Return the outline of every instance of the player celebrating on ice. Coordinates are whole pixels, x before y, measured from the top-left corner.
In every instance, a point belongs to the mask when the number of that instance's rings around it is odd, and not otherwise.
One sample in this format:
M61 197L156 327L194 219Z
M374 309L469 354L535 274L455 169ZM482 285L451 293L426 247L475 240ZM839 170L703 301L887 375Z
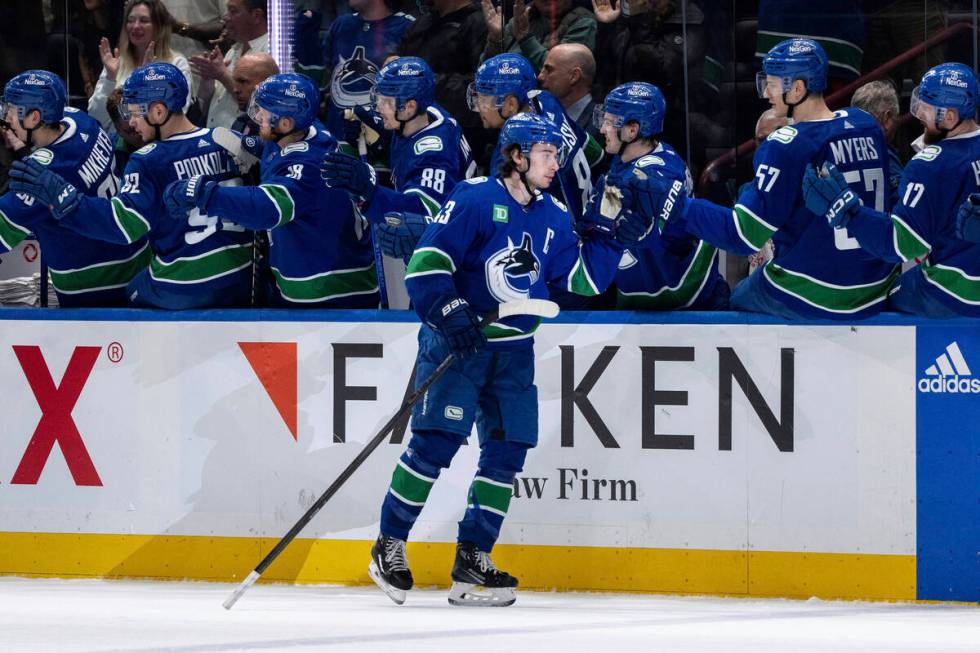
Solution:
M831 228L822 214L817 216L804 205L800 184L807 169L830 160L836 164L853 193L867 205L885 211L888 194L887 149L881 129L870 115L853 107L832 113L822 96L827 84L828 58L819 44L809 39L787 39L767 52L758 80L760 95L768 99L778 117L784 115L795 122L772 132L753 157L757 181L741 193L732 210L698 198L685 202L682 195L670 204L670 218L683 215L689 232L716 246L745 256L760 250L771 237L775 246L775 257L737 285L731 296L732 309L774 314L791 319L824 318L846 320L871 316L884 307L886 295L899 273L899 266L869 257L846 230Z
M899 311L931 317L980 316L980 246L971 241L968 216L971 205L963 203L970 195L980 191L980 131L976 119L980 82L968 66L957 63L945 63L930 69L913 92L911 111L923 124L926 147L913 158L903 172L899 188L900 201L890 215L861 204L835 166L829 164L826 171L808 169L803 184L804 199L811 211L827 218L836 230L846 229L869 254L889 263L915 262L920 264L903 274L888 301L890 307Z
M125 83L120 111L148 144L133 154L124 171L124 184L118 195L110 199L83 196L61 176L33 161L13 163L11 188L31 196L51 207L51 214L64 226L92 238L125 245L134 244L146 237L154 254L147 268L139 272L126 287L130 303L140 306L176 309L247 305L250 300L253 252L252 234L234 222L209 216L195 209L176 215L169 213L162 192L175 179L204 174L206 179L231 184L241 184L240 170L230 154L213 140L211 129L196 128L183 113L189 88L183 74L170 63L151 63L135 70Z
M31 148L28 165L63 176L74 191L73 196L111 197L118 189L113 172L113 144L96 121L83 112L68 107L66 90L61 78L47 71L31 70L17 75L5 85L0 117L9 126L0 128L8 144ZM13 191L0 195L0 252L10 251L33 233L40 243L60 305L64 307L126 305L126 284L149 262L150 251L144 238L127 245L113 245L85 237L61 226L45 204L30 195Z
M616 211L616 236L581 242L571 228L571 218L565 206L539 189L548 188L563 162L563 138L549 120L524 112L510 119L501 130L500 143L505 157L496 177L471 179L459 185L425 231L409 263L405 281L415 309L424 322L419 331L418 383L427 378L451 352L458 358L413 408L412 439L396 466L381 511L381 532L372 550L371 577L396 603L402 603L413 582L404 551L406 539L442 469L446 468L476 423L481 454L459 530L450 601L453 605L511 605L518 579L494 566L490 554L508 510L514 476L522 470L527 452L537 441L537 396L534 382L533 333L540 320L526 315L505 319L481 329L479 318L503 302L547 297L549 283L583 295L599 295L613 279L625 242L634 242L649 233L653 222L634 212Z

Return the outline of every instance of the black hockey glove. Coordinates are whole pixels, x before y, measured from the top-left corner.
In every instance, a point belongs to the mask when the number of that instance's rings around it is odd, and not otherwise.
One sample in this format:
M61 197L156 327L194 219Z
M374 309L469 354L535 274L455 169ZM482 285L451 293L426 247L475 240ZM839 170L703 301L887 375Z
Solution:
M445 339L452 354L459 358L463 358L475 354L486 345L487 339L480 326L479 319L466 300L457 296L445 295L435 302L427 313L426 322Z

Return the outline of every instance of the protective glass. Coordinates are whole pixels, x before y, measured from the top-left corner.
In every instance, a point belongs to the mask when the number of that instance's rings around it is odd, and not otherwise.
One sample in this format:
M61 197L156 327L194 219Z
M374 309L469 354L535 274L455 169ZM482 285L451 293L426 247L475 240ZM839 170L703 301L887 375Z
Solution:
M119 104L119 110L120 116L124 121L128 122L133 118L140 118L145 117L148 111L148 105L144 103L128 103L124 102Z

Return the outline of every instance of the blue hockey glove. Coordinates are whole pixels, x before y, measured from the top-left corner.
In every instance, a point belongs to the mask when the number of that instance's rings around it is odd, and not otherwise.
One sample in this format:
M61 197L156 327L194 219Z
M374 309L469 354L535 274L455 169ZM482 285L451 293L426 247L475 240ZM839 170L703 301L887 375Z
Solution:
M827 163L822 172L815 167L807 167L803 182L803 195L806 208L814 214L825 216L832 228L844 228L854 212L860 204L859 198L849 187L840 171L832 164Z
M381 251L386 255L397 258L408 259L413 254L415 247L426 227L427 223L425 216L416 213L402 212L392 212L385 214L385 223L375 225L376 234Z
M205 181L200 175L178 180L168 185L164 191L163 196L164 203L170 215L182 219L192 210L196 207L206 214L207 203L218 184L212 181Z
M487 339L480 326L478 317L465 299L456 296L446 295L435 302L430 309L426 317L426 322L447 341L448 347L454 356L461 358L477 353L487 343Z
M632 211L628 209L624 209L620 217L617 221L616 230L616 239L625 247L630 247L635 245L648 236L653 226L653 221L652 216L644 214L638 211Z
M980 193L973 193L968 198L960 207L957 214L956 223L956 236L960 239L969 242L976 243L980 243Z
M12 162L9 174L10 183L8 188L15 193L22 193L33 197L45 204L50 208L54 217L59 220L76 208L81 200L81 195L73 185L32 158Z
M368 164L338 151L326 153L321 165L321 176L328 187L343 189L360 201L369 202L373 196L377 185L377 178L374 169Z

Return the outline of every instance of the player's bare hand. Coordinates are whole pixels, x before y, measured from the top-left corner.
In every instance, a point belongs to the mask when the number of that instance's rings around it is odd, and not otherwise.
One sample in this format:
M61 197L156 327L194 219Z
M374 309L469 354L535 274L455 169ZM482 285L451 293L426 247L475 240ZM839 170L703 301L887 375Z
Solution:
M593 12L597 21L603 23L611 23L616 21L621 15L621 9L615 0L592 0Z
M491 0L481 0L484 15L488 30L487 38L491 41L501 41L503 36L503 13L502 8L496 8Z
M120 62L120 54L118 48L112 49L107 38L103 37L99 44L99 54L106 72L107 79L115 82L118 71Z
M514 38L519 42L526 38L530 32L529 21L529 14L531 9L530 5L525 4L524 0L515 0L514 6L513 29Z
M7 148L15 152L25 147L27 145L17 137L13 130L5 127L0 127L0 134L2 134L3 140Z

